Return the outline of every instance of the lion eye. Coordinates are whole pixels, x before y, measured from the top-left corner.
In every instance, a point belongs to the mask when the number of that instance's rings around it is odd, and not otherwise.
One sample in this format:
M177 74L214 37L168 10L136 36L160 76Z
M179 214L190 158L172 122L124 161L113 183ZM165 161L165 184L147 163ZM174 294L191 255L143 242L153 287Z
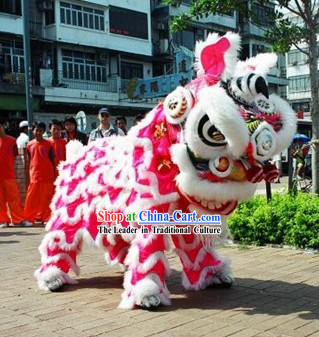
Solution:
M218 146L222 146L226 145L225 137L210 121L208 115L204 115L200 120L198 126L198 134L200 139L207 145L216 147Z
M209 132L209 136L214 140L217 141L221 141L225 140L225 138L223 134L219 131L214 131L210 134Z

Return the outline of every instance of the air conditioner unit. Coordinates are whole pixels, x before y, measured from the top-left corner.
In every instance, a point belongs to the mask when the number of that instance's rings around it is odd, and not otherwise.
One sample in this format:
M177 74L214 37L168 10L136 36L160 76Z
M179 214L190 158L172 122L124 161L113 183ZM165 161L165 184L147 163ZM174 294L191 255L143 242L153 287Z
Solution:
M108 56L107 52L101 51L102 52L98 52L97 55L97 60L102 61L108 61Z
M163 54L167 53L169 45L169 43L168 39L162 39L158 42L160 42L159 49L160 49L160 53Z

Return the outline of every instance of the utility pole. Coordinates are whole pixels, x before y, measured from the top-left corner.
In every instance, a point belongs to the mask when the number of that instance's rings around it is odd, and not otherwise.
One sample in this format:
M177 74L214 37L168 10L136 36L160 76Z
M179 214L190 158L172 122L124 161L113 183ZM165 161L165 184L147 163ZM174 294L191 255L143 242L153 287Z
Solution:
M293 188L293 173L294 175L293 168L293 159L291 154L292 150L291 146L289 146L288 151L288 188L289 192L292 192Z
M267 202L268 204L271 200L272 199L271 186L270 182L267 182L266 180L266 194Z
M33 109L33 97L32 74L31 64L30 49L30 30L29 7L29 0L22 0L23 6L23 18L24 30L23 37L24 53L25 75L25 80L26 102L27 113L28 127L28 132L29 138L31 141L32 137Z

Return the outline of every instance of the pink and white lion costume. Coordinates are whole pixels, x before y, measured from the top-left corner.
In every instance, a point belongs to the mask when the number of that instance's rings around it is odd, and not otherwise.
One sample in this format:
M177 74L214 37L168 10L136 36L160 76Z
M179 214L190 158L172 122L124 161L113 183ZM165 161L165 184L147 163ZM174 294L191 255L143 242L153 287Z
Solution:
M139 229L137 234L99 234L96 212L104 209L110 212L121 212L125 214L147 210L170 213L178 209L199 214L220 214L223 221L223 233L227 233L225 221L240 201L248 200L254 193L257 183L263 179L271 182L279 172L267 160L289 146L296 130L296 118L288 103L275 95L269 95L265 75L276 63L277 57L273 54L262 54L244 61L237 60L240 44L240 36L230 32L221 37L217 34L210 34L205 42L198 42L195 49L197 77L185 87L178 87L147 115L145 119L130 130L126 137L113 137L101 139L80 149L78 153L61 164L56 184L56 193L51 204L52 216L47 225L47 232L39 248L43 264L35 273L40 288L53 291L65 284L77 283L68 274L71 268L78 276L80 272L75 260L81 249L83 239L102 249L108 262L112 265L118 263L125 266L124 290L120 307L132 309L135 305L148 308L170 304L169 293L164 278L170 274L170 269L165 253L171 239L182 264L182 285L189 290L199 290L215 285L230 287L233 280L228 260L220 257L213 248L216 236L188 234L182 235L155 235L152 231L144 235ZM121 226L138 226L138 224L124 221Z

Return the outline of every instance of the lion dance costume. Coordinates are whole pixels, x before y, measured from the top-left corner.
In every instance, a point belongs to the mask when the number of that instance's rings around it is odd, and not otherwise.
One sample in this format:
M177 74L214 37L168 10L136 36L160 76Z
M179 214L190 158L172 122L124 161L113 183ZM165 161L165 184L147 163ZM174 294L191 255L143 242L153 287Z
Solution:
M195 49L197 77L185 87L178 87L150 112L143 121L131 129L126 137L113 137L101 139L79 150L77 154L63 162L59 168L60 174L56 182L56 193L51 204L52 216L47 225L47 232L39 248L42 258L42 266L35 272L40 288L53 291L65 284L75 284L68 274L70 270L79 275L76 259L81 250L83 239L102 249L108 263L125 265L124 288L120 308L151 307L170 304L169 293L164 279L171 272L164 252L168 249L168 239L172 242L183 266L182 283L187 290L200 290L216 284L229 288L233 280L228 260L219 256L214 249L214 236L189 234L181 235L155 235L150 228L150 234L143 234L140 229L134 234L99 234L96 214L98 210L129 213L147 210L170 213L177 209L188 212L196 210L198 214L220 214L223 221L223 232L227 233L225 220L235 209L239 201L247 200L254 194L257 183L262 180L271 181L277 177L278 171L268 161L273 155L288 147L294 135L296 127L296 118L288 103L275 95L269 95L265 75L276 64L277 58L275 54L262 54L244 61L238 61L237 57L240 46L240 37L232 32L222 36L210 34L205 42L198 42ZM121 226L138 226L138 223L122 221Z

